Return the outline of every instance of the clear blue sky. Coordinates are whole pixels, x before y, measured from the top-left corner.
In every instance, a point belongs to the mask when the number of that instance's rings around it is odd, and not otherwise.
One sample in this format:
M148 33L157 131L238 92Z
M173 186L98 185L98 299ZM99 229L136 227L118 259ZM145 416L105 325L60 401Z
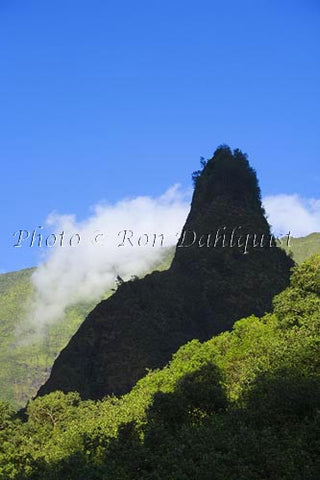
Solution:
M320 5L318 0L297 0L159 1L56 0L51 2L37 0L0 0L0 7L0 124L1 202L0 267L4 271L34 265L34 252L13 249L11 234L18 229L41 225L52 209L62 213L74 213L84 219L89 213L89 207L102 199L113 201L132 195L158 195L175 182L190 186L190 173L199 167L199 156L209 157L221 142L244 150L257 170L263 194L296 193L306 197L320 198L320 169L319 164L320 114Z

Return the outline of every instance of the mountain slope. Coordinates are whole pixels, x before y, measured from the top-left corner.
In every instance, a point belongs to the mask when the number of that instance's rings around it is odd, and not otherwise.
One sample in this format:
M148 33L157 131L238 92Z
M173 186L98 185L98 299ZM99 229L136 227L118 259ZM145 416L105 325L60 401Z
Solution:
M25 345L21 344L15 332L19 325L24 326L27 306L33 290L30 278L35 269L31 268L15 272L0 274L0 367L0 400L7 400L17 407L22 407L30 398L34 396L39 388L49 377L52 365L59 352L64 348L90 311L94 308L96 302L89 302L85 299L80 303L68 308L64 316L46 332L45 336ZM300 263L315 253L320 253L320 233L313 233L305 237L290 239L290 247L286 248L286 239L283 239L281 247L291 254L296 262ZM169 248L166 259L156 269L164 270L169 268L174 254L174 249ZM110 297L112 291L105 293L104 298Z
M27 343L23 342L24 338L20 334L20 329L25 330L28 305L33 293L33 286L30 278L35 269L31 268L23 270L0 275L0 399L9 401L16 407L23 406L37 391L40 385L47 379L53 362L60 351L67 343L70 338L75 332L85 317L94 306L96 302L86 302L68 308L64 317L58 322L48 328L45 334L38 337Z
M291 253L295 262L299 264L303 262L313 255L320 253L320 233L314 232L304 237L296 238L291 238L290 241L289 246L286 245L286 242L283 243L283 247L287 253Z
M49 379L39 391L40 396L55 390L78 391L83 398L99 398L111 393L120 394L127 392L148 368L162 367L180 346L194 338L205 340L220 332L231 328L235 321L250 314L262 315L270 309L273 296L286 287L293 262L283 251L267 242L262 247L254 248L247 245L249 252L245 251L242 240L251 235L270 237L270 231L261 203L260 191L255 174L244 155L238 149L233 152L227 147L219 147L213 157L195 177L195 189L190 213L183 230L195 233L200 238L224 228L230 242L233 228L240 227L243 238L235 247L231 242L227 247L220 242L209 248L194 244L189 247L183 247L183 237L177 247L174 259L170 269L164 272L154 272L143 279L124 283L110 299L102 302L92 311L55 362Z
M94 301L89 301L84 298L82 302L68 307L64 315L56 322L50 326L39 336L31 339L26 344L24 336L21 332L25 332L28 327L27 319L30 301L33 297L33 286L31 277L36 269L31 268L3 274L0 275L0 400L8 401L17 408L22 407L34 396L40 387L47 379L50 373L53 362L61 350L65 347L72 336L77 330L87 315L102 298L107 298L113 294L112 290L106 291L104 295ZM170 266L172 259L172 249L168 248L158 269L166 269Z

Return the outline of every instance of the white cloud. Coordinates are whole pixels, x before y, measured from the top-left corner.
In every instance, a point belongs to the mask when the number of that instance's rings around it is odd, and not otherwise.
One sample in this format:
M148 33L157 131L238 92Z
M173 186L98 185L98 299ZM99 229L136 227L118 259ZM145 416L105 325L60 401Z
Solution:
M39 266L31 278L36 292L29 309L30 313L28 323L39 333L48 325L61 318L67 307L80 301L92 301L97 299L113 286L117 275L125 280L134 275L143 274L161 260L165 250L161 245L168 247L176 244L190 207L190 192L184 192L176 185L157 198L143 197L122 200L115 204L101 204L94 207L92 216L81 222L77 222L75 216L52 214L47 218L47 224L56 235L57 241L53 248L45 248L47 256L46 261ZM74 246L70 246L70 241L73 234ZM43 244L47 237L43 236ZM52 235L49 242L54 240ZM79 238L79 245L75 246Z
M191 191L184 192L176 185L157 198L143 197L122 200L114 204L100 204L94 207L92 216L80 223L73 215L50 214L47 220L47 227L57 234L57 245L52 248L43 248L46 254L45 262L42 262L31 278L35 288L35 295L29 308L28 324L39 334L44 328L57 320L61 320L67 307L80 301L93 301L98 299L113 286L117 275L125 279L142 274L159 262L164 252L164 248L160 247L160 234L164 234L163 246L172 246L176 244L190 207ZM320 199L304 199L296 195L279 194L265 197L263 201L269 221L275 234L286 234L290 231L293 236L305 235L320 230ZM69 246L70 239L74 234L80 235L80 246ZM123 242L124 230L131 236L133 247L127 237L123 246L118 246ZM154 234L158 235L153 247ZM147 239L148 233L148 244L144 245Z
M320 232L320 199L306 199L296 194L293 195L279 194L278 195L268 196L263 199L263 203L267 213L268 219L274 233L278 235L282 234L286 234L290 231L292 236L296 237L308 235L313 232Z

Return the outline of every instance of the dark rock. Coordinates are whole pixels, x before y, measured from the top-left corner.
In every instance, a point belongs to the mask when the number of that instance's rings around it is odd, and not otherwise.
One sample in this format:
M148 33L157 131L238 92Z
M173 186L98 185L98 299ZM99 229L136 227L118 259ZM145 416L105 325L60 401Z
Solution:
M272 309L272 297L287 286L293 261L271 241L270 230L261 202L260 191L254 170L250 167L246 157L238 149L233 152L226 146L217 149L212 159L203 165L203 170L194 174L195 189L189 214L184 229L186 235L179 243L170 269L163 272L155 272L142 279L122 283L111 298L100 303L89 315L54 363L50 378L39 390L38 395L43 395L55 390L78 391L83 398L100 398L108 394L125 394L146 373L146 369L164 366L179 347L193 338L204 340L230 328L237 319L253 314L261 315ZM253 246L254 238L258 245Z

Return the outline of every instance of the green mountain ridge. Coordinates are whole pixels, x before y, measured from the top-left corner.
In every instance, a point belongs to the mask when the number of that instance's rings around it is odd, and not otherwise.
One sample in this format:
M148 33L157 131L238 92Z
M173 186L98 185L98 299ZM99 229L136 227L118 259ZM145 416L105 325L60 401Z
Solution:
M282 247L289 253L291 252L292 256L296 263L300 264L313 255L320 252L320 232L315 232L303 237L291 237L290 239L289 246L287 246L287 238L283 238Z

